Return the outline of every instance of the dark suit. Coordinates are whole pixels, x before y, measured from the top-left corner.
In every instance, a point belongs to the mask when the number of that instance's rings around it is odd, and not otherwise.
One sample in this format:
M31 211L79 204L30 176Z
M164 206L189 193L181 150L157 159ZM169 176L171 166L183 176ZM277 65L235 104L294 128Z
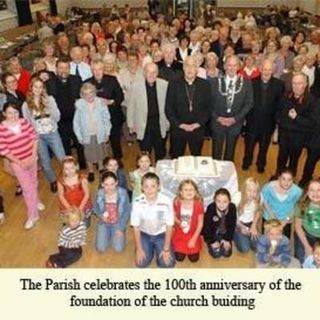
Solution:
M170 67L166 64L164 60L162 60L158 63L159 73L159 78L161 78L169 82L183 77L182 64L174 60Z
M183 64L183 60L180 53L179 48L176 48L176 58L179 63ZM192 52L192 49L191 48L187 48L187 56L190 56Z
M253 107L246 116L246 124L247 132L245 138L245 155L243 159L243 167L248 168L252 163L254 147L258 141L259 144L259 151L257 159L257 166L262 172L266 164L266 157L272 134L275 128L276 116L280 106L279 103L284 93L284 83L280 80L272 77L265 85L261 79L261 78L252 81L253 95Z
M224 94L226 90L225 76L212 79L212 92L211 123L213 143L213 159L233 161L234 157L235 143L236 145L237 138L240 133L245 118L247 114L253 106L253 97L252 86L249 81L239 77L236 86L237 91L242 81L242 88L234 97L233 103L231 107L231 111L227 113L226 98L219 90L219 82L221 82L221 90ZM228 118L235 117L236 123L229 127L223 126L217 122L217 117L226 117ZM222 154L224 141L226 142L226 146L224 154Z
M80 90L82 83L81 78L70 74L65 82L60 78L56 76L46 82L46 86L48 94L54 97L61 115L60 120L58 124L58 128L62 141L65 150L67 155L72 155L72 144L76 147L80 168L82 169L86 168L86 164L83 147L78 141L76 136L73 130L73 119L75 111L75 104L76 100L80 98Z
M205 126L209 118L210 98L210 84L206 81L197 77L193 83L191 91L194 93L189 96L192 96L192 111L190 108L187 89L187 82L183 79L176 80L169 83L166 100L165 111L166 116L170 123L171 142L171 148L170 152L172 158L176 158L184 154L187 143L188 143L192 155L196 156L200 156L204 138ZM178 127L182 124L191 124L193 123L199 123L201 127L191 132L188 132Z
M316 109L316 103L317 101L312 94L308 95L303 102L298 101L291 95L282 98L281 107L278 117L279 129L279 150L277 162L277 171L278 175L287 165L288 160L289 162L289 168L293 171L294 175L296 174L297 164L303 148L310 139L312 130L314 127L314 113ZM288 114L290 109L294 108L297 114L295 119L290 118Z
M110 142L114 157L118 159L121 159L123 155L121 145L121 138L122 126L125 120L125 118L121 108L121 104L124 99L123 92L118 81L116 77L109 75L104 75L101 81L99 82L93 77L86 81L89 82L96 86L97 90L97 96L106 99L110 100L114 100L113 104L108 106L110 114L112 127L111 126L110 138Z

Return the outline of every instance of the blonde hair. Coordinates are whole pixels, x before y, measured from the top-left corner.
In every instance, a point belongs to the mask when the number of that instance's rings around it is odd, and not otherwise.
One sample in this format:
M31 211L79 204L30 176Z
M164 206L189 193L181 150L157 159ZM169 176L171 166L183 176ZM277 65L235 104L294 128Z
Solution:
M303 196L300 199L299 203L299 207L301 211L302 215L308 207L311 201L310 200L308 196L308 191L311 184L315 183L320 184L320 180L316 180L314 179L309 182L304 190Z
M178 188L178 192L176 198L177 199L183 200L181 196L181 193L184 186L190 184L188 185L192 185L195 191L195 199L193 200L202 200L202 198L198 188L198 185L191 179L186 179L182 181L181 182Z
M252 177L248 177L243 184L241 192L241 200L238 208L239 210L239 212L240 216L243 212L244 208L248 201L247 196L247 192L246 192L249 185L252 185L256 187L256 191L257 195L256 194L256 199L254 199L255 209L255 211L258 211L260 208L260 185L258 181L254 178Z
M282 232L282 225L280 221L275 219L273 219L266 221L264 224L264 231L265 233L269 233L272 229L280 229Z
M76 159L72 156L66 156L62 161L61 166L62 170L62 174L63 176L65 175L64 172L64 166L67 164L72 163L76 168L76 172L79 176L79 165Z
M93 92L94 92L95 96L96 94L96 87L92 84L88 82L87 82L83 84L80 90L80 97L81 95L82 99L85 91L89 91L89 90Z
M67 211L66 216L66 221L69 225L70 224L72 220L77 219L79 223L83 220L84 215L82 211L78 208L74 206L73 206Z

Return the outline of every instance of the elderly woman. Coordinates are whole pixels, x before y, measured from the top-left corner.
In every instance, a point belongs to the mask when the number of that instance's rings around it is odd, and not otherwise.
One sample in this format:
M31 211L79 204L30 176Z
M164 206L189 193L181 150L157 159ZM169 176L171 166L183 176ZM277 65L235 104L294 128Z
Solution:
M116 61L116 57L114 54L110 53L106 53L103 59L104 67L104 74L107 75L113 76L117 78L118 78L118 73Z
M274 75L275 77L280 78L283 73L292 68L293 62L293 60L295 56L295 54L290 50L293 45L293 44L292 40L290 36L283 36L280 40L280 48L278 52L278 55L275 61L275 63L281 66Z
M44 54L43 58L44 62L46 65L46 69L56 74L56 63L58 59L55 55L55 45L53 41L47 40L42 43L42 49Z
M218 60L219 60L217 56L214 52L209 52L206 56L205 58L205 62L206 78L209 82L212 82L213 79L219 76L221 71L217 68Z
M78 140L84 147L84 151L89 171L88 179L90 182L94 181L93 163L97 163L99 171L103 169L102 163L104 158L106 157L106 147L105 143L109 140L109 136L111 128L110 115L107 107L105 101L96 95L96 87L88 82L82 85L80 93L81 98L76 101L76 109L73 121L73 128Z
M18 57L12 57L9 61L8 67L8 71L12 74L14 75L18 82L18 84L17 91L18 91L24 96L26 96L29 86L31 76L29 72L23 68Z
M270 39L267 43L265 47L264 54L264 58L274 62L275 66L274 72L274 76L278 78L281 76L283 68L284 68L284 62L282 59L278 58L279 54L278 49L278 43L276 40Z

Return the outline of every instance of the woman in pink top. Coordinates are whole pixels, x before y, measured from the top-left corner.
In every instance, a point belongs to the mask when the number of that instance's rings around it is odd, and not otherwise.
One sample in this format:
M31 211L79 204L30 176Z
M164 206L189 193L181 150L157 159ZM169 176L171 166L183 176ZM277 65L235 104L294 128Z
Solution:
M28 211L28 218L25 224L25 229L31 229L39 218L38 209L43 209L43 205L38 203L38 193L37 186L38 182L37 175L37 139L36 132L28 121L19 117L19 110L18 106L12 103L6 103L3 107L4 120L0 124L0 155L4 156L9 159L10 165L22 188L24 199L26 203Z

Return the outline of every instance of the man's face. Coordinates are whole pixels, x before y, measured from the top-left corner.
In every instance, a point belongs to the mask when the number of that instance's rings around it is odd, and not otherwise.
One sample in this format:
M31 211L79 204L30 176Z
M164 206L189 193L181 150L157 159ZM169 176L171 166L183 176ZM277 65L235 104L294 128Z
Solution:
M61 62L59 64L58 62L57 69L57 74L60 78L64 79L68 78L68 77L70 73L70 68L69 63Z
M233 58L229 58L226 63L225 66L225 71L228 76L232 78L237 75L237 73L239 69L239 63L237 59Z

